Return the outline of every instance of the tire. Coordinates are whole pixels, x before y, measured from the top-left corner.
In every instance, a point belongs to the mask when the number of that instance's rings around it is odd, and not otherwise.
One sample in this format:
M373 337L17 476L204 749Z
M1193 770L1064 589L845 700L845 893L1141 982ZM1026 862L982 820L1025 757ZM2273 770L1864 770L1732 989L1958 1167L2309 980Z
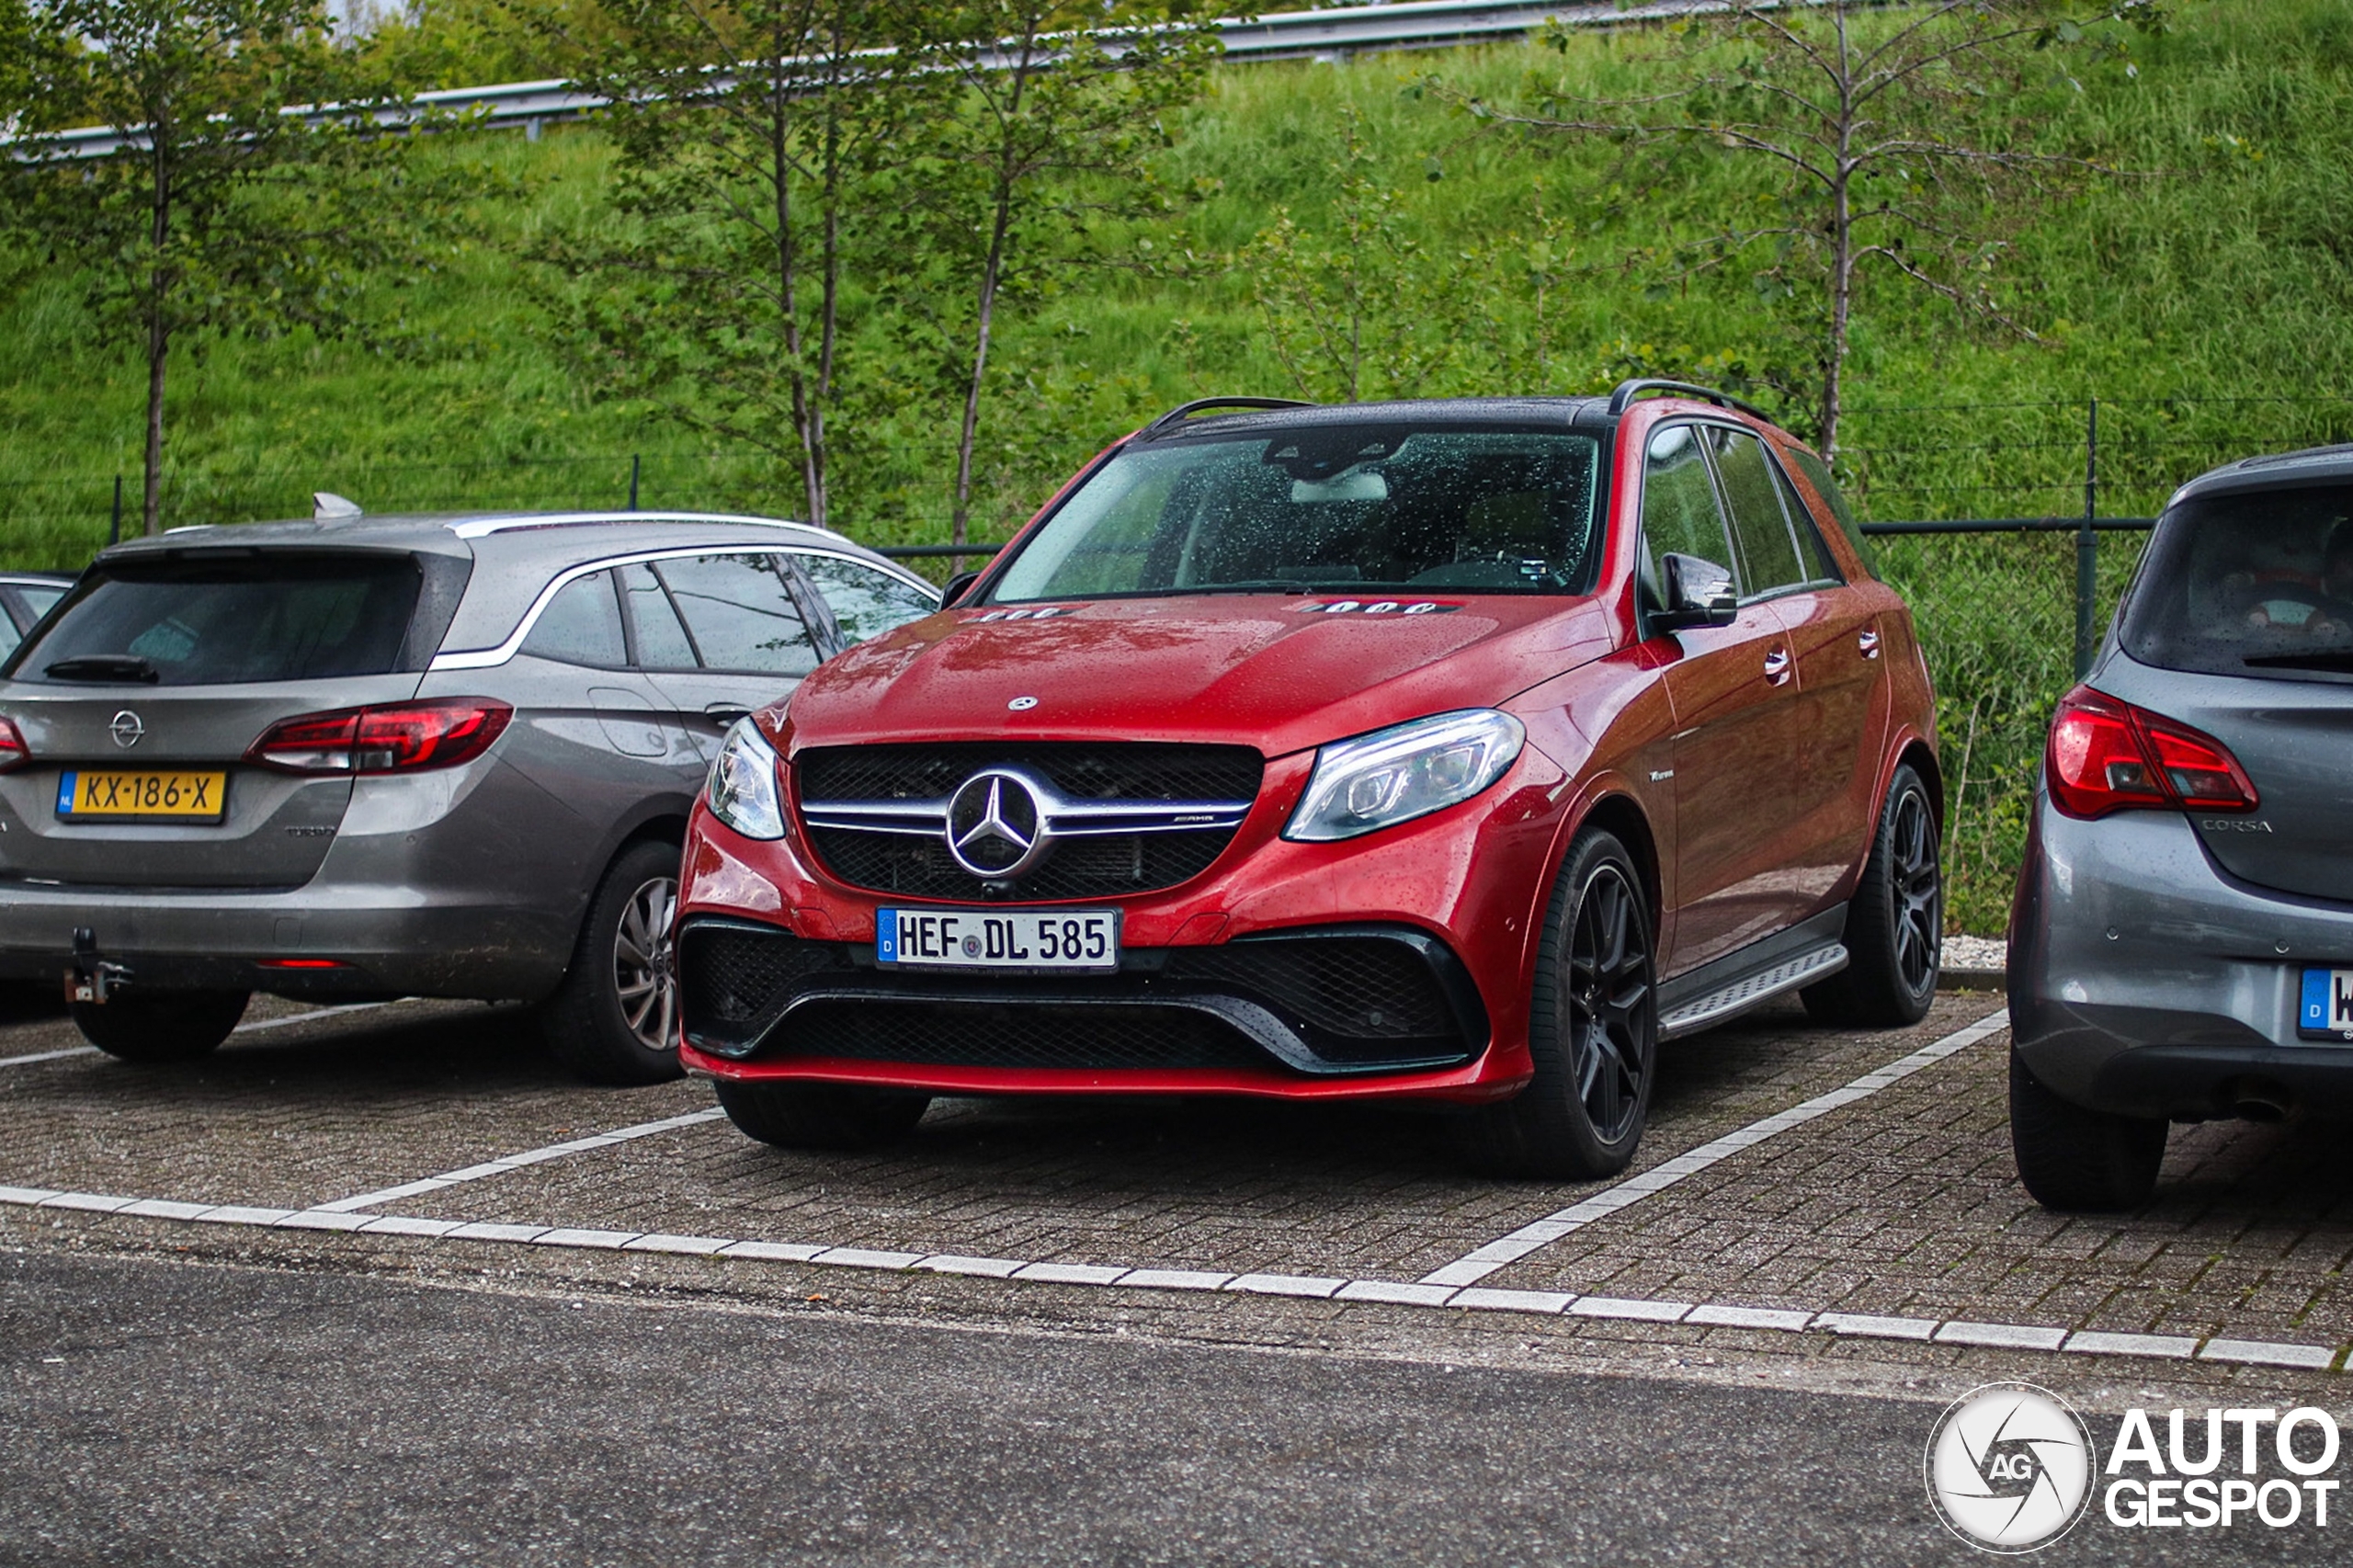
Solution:
M2010 1054L2010 1121L2014 1155L2021 1184L2042 1208L2059 1211L2111 1211L2143 1206L2154 1193L2169 1129L2165 1119L2127 1117L2086 1109L2058 1096L2036 1080L2015 1050Z
M676 992L668 933L676 898L679 849L666 843L649 841L631 845L616 858L592 898L572 962L558 991L541 1009L540 1025L553 1056L573 1074L590 1082L616 1085L641 1085L678 1078Z
M1850 903L1844 935L1850 960L1841 972L1803 989L1801 994L1810 1015L1819 1021L1850 1026L1904 1027L1923 1019L1934 999L1939 962L1943 913L1938 825L1927 789L1918 771L1908 763L1899 766L1891 783L1860 881Z
M188 1061L209 1054L228 1039L246 1009L251 993L241 991L143 991L132 989L102 1005L76 1002L70 1004L71 1017L84 1037L100 1051L130 1063L156 1064Z
M1466 1133L1473 1162L1491 1174L1518 1177L1583 1180L1616 1175L1631 1161L1645 1125L1656 1064L1657 1023L1653 923L1639 871L1621 842L1605 831L1588 828L1573 842L1545 916L1531 1000L1529 1043L1535 1076L1514 1098L1471 1113Z
M858 1151L890 1143L910 1133L926 1110L930 1096L920 1093L866 1088L855 1085L799 1082L749 1082L721 1079L716 1084L718 1099L731 1121L745 1134L761 1142L786 1149Z

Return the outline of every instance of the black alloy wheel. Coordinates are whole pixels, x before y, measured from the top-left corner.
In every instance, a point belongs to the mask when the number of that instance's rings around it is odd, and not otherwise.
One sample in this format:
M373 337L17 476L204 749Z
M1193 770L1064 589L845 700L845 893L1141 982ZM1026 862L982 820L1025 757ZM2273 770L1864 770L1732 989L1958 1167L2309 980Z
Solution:
M1569 954L1569 1032L1577 1095L1597 1138L1607 1144L1621 1142L1639 1125L1647 1106L1651 1062L1644 1048L1645 1028L1643 1011L1651 1000L1651 958L1639 913L1639 897L1620 867L1606 863L1596 869L1579 899Z
M1919 1022L1933 1002L1940 962L1943 912L1938 821L1926 781L1912 763L1899 765L1891 782L1860 880L1849 903L1843 939L1850 956L1847 969L1801 992L1809 1014L1820 1021L1851 1026L1902 1027Z
M1616 1175L1631 1163L1646 1124L1656 1064L1657 1007L1652 918L1640 872L1622 843L1608 832L1587 828L1572 843L1548 909L1530 1002L1528 1045L1534 1076L1512 1099L1474 1111L1463 1121L1468 1153L1493 1174L1532 1178L1586 1180Z

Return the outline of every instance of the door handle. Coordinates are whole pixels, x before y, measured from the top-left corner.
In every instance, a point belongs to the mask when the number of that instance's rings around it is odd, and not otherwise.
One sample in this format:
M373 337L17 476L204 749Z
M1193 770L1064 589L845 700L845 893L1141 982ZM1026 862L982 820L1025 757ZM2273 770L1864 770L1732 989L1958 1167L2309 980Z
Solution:
M1860 632L1859 639L1859 650L1865 659L1877 659L1880 655L1880 635L1876 630L1867 629Z
M704 713L722 728L732 727L734 723L749 716L751 710L744 705L717 702L706 706Z
M1767 653L1764 660L1764 673L1768 683L1777 686L1784 683L1789 677L1790 662L1789 653L1784 649L1776 648Z

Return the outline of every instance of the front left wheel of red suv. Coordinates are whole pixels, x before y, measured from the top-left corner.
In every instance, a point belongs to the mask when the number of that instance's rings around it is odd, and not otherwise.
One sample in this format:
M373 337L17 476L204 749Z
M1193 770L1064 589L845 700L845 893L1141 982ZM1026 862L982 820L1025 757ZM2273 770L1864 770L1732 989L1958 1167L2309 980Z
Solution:
M1653 921L1638 868L1620 841L1607 831L1587 827L1573 843L1550 903L1538 960L1528 1036L1535 1076L1516 1096L1472 1114L1468 1131L1472 1155L1496 1175L1551 1179L1593 1179L1616 1175L1630 1164L1643 1131L1656 1064L1657 1013Z

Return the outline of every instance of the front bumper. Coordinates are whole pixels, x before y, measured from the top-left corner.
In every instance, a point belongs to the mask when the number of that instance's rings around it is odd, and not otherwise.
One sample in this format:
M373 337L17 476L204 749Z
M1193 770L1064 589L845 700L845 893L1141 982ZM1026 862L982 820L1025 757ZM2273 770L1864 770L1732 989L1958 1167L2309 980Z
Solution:
M2256 889L2227 875L2207 855L2187 818L2176 812L2126 812L2087 823L2061 814L2039 793L2012 915L2006 967L2014 1045L2036 1078L2062 1097L2099 1111L2184 1120L2301 1108L2329 1116L2353 1115L2353 1045L2298 1038L2301 972L2307 964L2353 968L2353 907Z
M1169 889L1121 897L1123 971L1112 978L1008 978L879 972L872 965L877 908L933 903L850 888L818 871L792 833L781 841L747 841L699 806L688 835L679 908L686 1065L724 1079L817 1079L956 1093L1228 1093L1295 1098L1414 1096L1479 1102L1515 1093L1530 1076L1526 1034L1533 926L1548 892L1564 806L1564 775L1532 745L1495 788L1469 802L1355 842L1293 844L1279 836L1307 775L1308 757L1272 761L1256 807L1219 859L1202 874ZM1351 998L1381 1012L1372 987L1289 980L1250 967L1321 944L1354 942L1419 966L1426 1023L1410 1029L1342 1017ZM772 994L722 1028L717 991L694 955L696 928L776 934L797 954L792 1006Z

